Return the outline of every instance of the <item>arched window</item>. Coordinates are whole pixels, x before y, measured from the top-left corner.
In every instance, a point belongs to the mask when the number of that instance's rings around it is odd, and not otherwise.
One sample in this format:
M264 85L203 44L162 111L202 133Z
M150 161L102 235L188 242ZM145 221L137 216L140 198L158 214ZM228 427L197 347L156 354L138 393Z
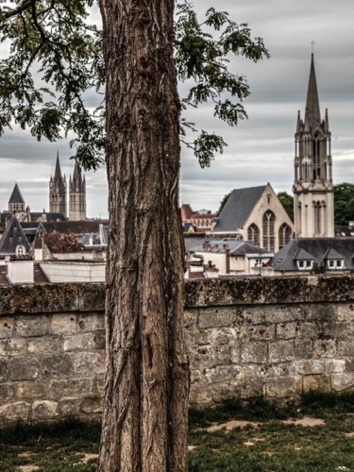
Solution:
M280 249L286 245L287 244L288 244L291 238L291 228L285 223L281 225L281 226L279 229L279 249Z
M318 200L317 202L314 202L315 229L315 233L316 235L320 235L321 233L321 204Z
M17 245L15 251L16 255L24 255L26 254L26 250L24 246L22 245Z
M255 245L259 245L260 241L260 232L258 226L255 224L251 224L248 229L248 240L253 242Z
M270 251L274 251L275 249L275 234L274 230L275 216L273 212L269 210L263 214L263 248L264 248Z

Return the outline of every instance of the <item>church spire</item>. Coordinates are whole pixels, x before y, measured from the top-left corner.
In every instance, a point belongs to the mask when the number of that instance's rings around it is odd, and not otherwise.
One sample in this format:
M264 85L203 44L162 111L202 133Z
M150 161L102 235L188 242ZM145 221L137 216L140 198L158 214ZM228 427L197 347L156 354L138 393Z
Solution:
M321 121L318 94L314 63L314 55L312 52L311 57L311 64L310 73L306 103L305 118L305 125L307 129L313 129L317 124L319 125Z
M59 152L57 152L56 166L55 171L54 178L59 179L63 178L62 177L61 169L60 164L59 156Z

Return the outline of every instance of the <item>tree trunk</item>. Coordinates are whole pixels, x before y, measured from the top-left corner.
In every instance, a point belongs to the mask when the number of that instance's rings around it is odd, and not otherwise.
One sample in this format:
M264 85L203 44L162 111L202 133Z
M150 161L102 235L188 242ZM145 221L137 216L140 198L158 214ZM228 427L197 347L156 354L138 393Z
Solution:
M103 472L187 472L186 442L189 383L188 363L185 349L183 311L184 290L183 273L183 244L178 202L180 156L179 139L179 103L173 54L173 20L174 0L99 0L103 21L103 38L106 72L107 141L106 154L109 189L109 246L107 262L106 330L107 348L103 424L98 471Z

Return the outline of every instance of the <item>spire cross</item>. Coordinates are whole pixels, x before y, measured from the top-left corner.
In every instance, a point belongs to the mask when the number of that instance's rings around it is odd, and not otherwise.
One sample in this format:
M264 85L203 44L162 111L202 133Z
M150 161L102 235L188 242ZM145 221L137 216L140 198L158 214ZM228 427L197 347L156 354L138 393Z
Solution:
M311 41L311 46L312 54L314 54L314 45L316 44L315 41Z

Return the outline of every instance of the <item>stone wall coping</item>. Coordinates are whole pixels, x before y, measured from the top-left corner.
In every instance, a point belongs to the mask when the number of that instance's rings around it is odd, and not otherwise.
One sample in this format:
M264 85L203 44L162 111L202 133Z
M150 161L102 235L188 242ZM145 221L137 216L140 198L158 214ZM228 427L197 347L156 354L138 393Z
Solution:
M268 277L237 277L186 281L185 308L218 306L266 304L290 304L296 301L306 303L331 301L338 302L348 302L354 299L354 276L350 275L319 276L290 276ZM73 312L103 312L105 300L105 283L72 283L32 284L0 286L0 315L21 313L25 314Z

